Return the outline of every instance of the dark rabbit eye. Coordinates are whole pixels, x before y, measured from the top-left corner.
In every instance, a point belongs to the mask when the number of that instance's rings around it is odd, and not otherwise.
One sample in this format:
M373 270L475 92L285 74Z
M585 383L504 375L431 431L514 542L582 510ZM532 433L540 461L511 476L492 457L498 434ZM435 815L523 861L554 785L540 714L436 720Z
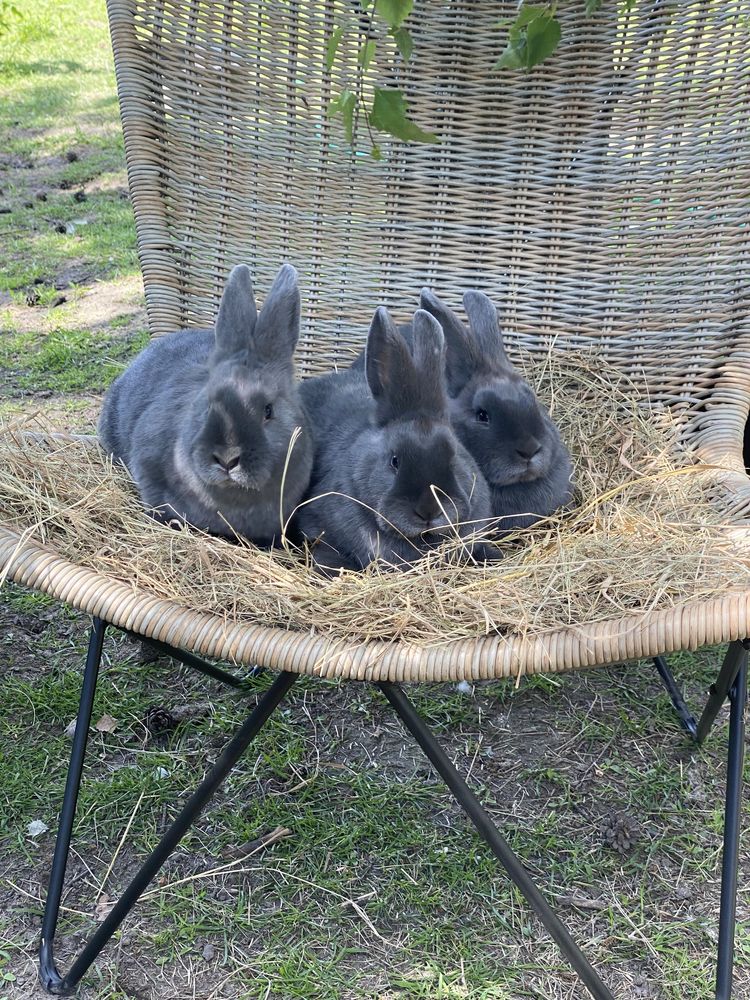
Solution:
M393 454L390 460L390 466L394 471L398 470L399 466L399 459L397 455Z
M271 404L266 404L264 410L264 416L266 420L270 420L273 416L273 408Z
M490 417L486 410L480 408L476 412L475 416L477 421L486 424L490 422Z

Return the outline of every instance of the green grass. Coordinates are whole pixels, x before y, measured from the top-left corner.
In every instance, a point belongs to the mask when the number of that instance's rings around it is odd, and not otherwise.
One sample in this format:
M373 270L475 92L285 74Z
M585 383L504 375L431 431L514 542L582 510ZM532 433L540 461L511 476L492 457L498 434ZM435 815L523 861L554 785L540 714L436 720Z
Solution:
M0 291L20 289L36 280L52 281L67 265L85 263L99 276L133 273L138 269L131 204L120 195L125 185L123 144L117 109L112 55L108 40L105 8L102 2L82 6L74 0L16 0L20 16L11 18L0 48L0 134L10 167L3 179L0 203L13 211L0 216L0 244L5 262L0 277ZM86 202L75 202L75 193L93 179L109 180L114 188L89 192ZM55 228L84 219L72 234L58 233ZM46 201L37 200L37 192L46 194Z
M127 364L148 342L148 331L141 330L125 338L105 330L94 331L60 328L42 336L33 334L8 332L0 347L0 367L13 382L14 386L21 389L48 390L61 393L102 391L125 368Z
M169 997L178 970L187 968L206 987L228 977L241 997L351 997L508 998L565 996L570 973L494 860L417 753L405 747L401 729L380 694L364 687L302 679L140 903L134 931L156 998ZM446 688L415 688L412 695L511 843L598 965L626 995L638 968L671 1000L702 1000L710 990L720 841L714 820L721 810L724 739L720 730L699 753L689 749L665 703L653 671L646 665L557 679L554 693L542 692L538 683L492 683L468 697ZM145 666L134 661L132 644L109 639L93 719L108 713L118 721L114 733L92 731L77 825L72 890L60 933L88 930L99 881L129 822L131 832L104 889L115 896L244 717L249 706L234 694L167 662ZM25 829L33 818L54 828L70 743L64 729L75 716L84 646L83 616L58 614L47 600L8 588L5 614L46 617L30 647L51 649L42 672L8 679L0 688L0 753L5 767L0 802L0 856L13 861L7 883L35 895L41 891L53 833L32 842ZM640 821L643 834L625 856L614 852L600 837L601 817L623 809ZM201 706L170 734L147 740L142 719L154 704L169 708ZM681 675L695 703L715 671L716 653L679 658ZM88 997L113 999L116 946L102 957L88 980ZM14 940L0 910L0 947L14 976L25 944ZM738 936L738 974L745 983L750 965L750 934L743 923ZM281 826L290 834L267 849L252 853L257 837ZM12 915L39 913L39 905L16 894ZM569 899L593 900L594 910L578 910ZM256 683L259 693L271 682L263 676ZM691 798L697 779L703 797ZM677 883L688 895L674 897Z

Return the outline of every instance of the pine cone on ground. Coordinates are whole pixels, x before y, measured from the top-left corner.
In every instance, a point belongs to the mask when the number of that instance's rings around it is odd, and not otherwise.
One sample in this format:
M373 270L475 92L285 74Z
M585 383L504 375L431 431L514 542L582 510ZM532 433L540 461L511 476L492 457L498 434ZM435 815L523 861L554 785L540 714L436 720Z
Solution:
M638 824L633 818L622 812L618 812L605 817L602 824L601 833L604 844L623 855L629 852L640 837L640 828Z
M145 712L142 722L149 734L153 736L176 729L177 722L169 710L159 706L153 706Z

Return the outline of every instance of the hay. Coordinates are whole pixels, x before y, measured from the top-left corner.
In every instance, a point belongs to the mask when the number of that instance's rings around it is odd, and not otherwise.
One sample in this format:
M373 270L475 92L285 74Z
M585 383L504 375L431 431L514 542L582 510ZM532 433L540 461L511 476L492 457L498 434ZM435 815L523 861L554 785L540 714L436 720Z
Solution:
M290 551L269 552L207 536L192 530L175 531L146 517L126 473L83 441L29 439L17 424L0 430L0 520L55 550L65 558L196 610L211 610L231 621L244 621L350 639L402 639L425 645L491 634L525 633L604 620L726 594L727 590L749 589L747 566L740 569L720 511L712 499L720 473L694 464L676 448L677 435L668 410L649 409L623 377L594 356L550 355L546 363L529 367L528 376L551 409L575 458L577 490L576 507L506 541L503 561L490 568L463 565L450 553L433 553L402 574L374 569L329 580L312 571L306 558Z

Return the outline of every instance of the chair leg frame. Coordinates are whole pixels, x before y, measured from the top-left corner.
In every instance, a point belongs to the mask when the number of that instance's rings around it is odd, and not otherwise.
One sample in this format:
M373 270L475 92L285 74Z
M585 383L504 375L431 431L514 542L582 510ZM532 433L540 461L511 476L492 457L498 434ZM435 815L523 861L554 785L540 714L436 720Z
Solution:
M59 995L71 994L195 820L297 679L297 675L287 672L279 674L257 703L108 914L89 939L65 975L60 975L54 961L54 944L95 692L107 623L95 617L90 637L77 719L44 912L40 949L40 979L49 992ZM719 936L715 1000L731 1000L744 746L744 719L747 691L748 641L731 643L699 721L692 716L664 657L656 657L654 661L684 728L698 744L705 739L726 699L730 700L729 751L727 777ZM389 681L376 684L424 753L568 960L595 1000L614 1000L613 995L544 898L521 863L415 709L400 686ZM245 678L240 678L185 651L148 638L149 644L178 661L242 692L253 693L249 678L261 672L257 667Z

